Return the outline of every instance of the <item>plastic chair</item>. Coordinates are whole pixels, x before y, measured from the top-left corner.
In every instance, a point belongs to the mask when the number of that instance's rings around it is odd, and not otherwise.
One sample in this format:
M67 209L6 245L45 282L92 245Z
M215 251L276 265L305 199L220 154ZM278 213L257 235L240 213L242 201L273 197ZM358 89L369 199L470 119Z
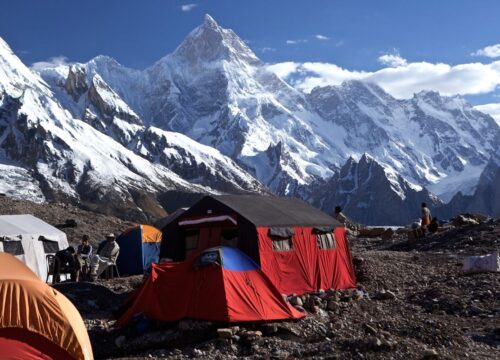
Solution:
M114 275L116 271L116 277L118 277L119 279L120 276L116 263L108 266L105 271L106 275L105 274L106 279L114 279L115 277Z
M46 283L48 283L49 277L50 275L54 276L55 264L55 255L51 254L46 255L47 272Z

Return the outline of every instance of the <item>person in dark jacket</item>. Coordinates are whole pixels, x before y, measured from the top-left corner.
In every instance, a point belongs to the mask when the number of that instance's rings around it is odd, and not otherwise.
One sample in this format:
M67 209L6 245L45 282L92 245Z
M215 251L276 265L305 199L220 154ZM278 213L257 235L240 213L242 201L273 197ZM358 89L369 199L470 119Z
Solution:
M60 276L61 272L66 273L70 273L72 281L75 281L78 269L77 262L75 258L75 250L71 245L66 249L58 251L55 255L54 263L54 267L53 284L60 282Z

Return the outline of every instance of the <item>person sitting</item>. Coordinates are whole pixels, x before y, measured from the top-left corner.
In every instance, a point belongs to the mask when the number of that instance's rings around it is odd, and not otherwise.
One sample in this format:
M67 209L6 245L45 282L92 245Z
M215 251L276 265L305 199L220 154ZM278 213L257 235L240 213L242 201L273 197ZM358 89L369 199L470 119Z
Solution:
M345 228L349 231L347 232L352 234L352 233L358 230L359 230L359 225L351 221L342 211L342 210L341 206L336 206L334 210L334 214L333 217L345 226Z
M435 217L434 217L428 227L428 231L432 234L436 233L438 231L439 225L438 219Z
M115 234L108 234L105 241L99 245L99 248L96 255L91 258L91 279L94 280L98 278L110 265L115 265L120 249L118 244L115 240Z
M92 253L92 245L89 244L89 236L85 234L82 237L82 241L79 246L78 244L76 257L78 262L80 266L81 274L82 278L85 279L88 277L88 273L90 269L90 260Z
M66 273L70 273L72 281L75 281L78 270L78 265L75 259L75 250L71 245L67 248L59 251L55 254L54 263L53 284L56 284L60 282L60 276L61 272Z
M346 216L342 213L342 209L340 206L336 206L334 212L334 218L344 225L346 225L348 221Z

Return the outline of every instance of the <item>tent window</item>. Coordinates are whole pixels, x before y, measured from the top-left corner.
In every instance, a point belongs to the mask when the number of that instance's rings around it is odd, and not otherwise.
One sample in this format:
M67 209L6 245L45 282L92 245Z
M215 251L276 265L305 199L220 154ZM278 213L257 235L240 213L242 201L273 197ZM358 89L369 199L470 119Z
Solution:
M4 252L15 256L20 255L24 255L24 249L21 241L8 241L2 240Z
M185 230L184 238L185 242L185 247L186 251L195 249L198 247L199 237L199 230L195 229L189 229Z
M293 245L292 238L290 237L288 238L272 237L273 250L276 251L292 251L293 249Z
M226 246L235 247L235 249L238 245L238 230L235 228L232 228L228 229L224 229L221 231L221 235L220 242L221 246Z
M319 248L322 249L334 249L336 246L335 238L333 234L334 233L323 233L321 234L317 234L316 237L317 243Z
M59 251L59 245L57 241L50 240L43 237L40 237L39 240L42 241L45 255L46 254L54 254Z

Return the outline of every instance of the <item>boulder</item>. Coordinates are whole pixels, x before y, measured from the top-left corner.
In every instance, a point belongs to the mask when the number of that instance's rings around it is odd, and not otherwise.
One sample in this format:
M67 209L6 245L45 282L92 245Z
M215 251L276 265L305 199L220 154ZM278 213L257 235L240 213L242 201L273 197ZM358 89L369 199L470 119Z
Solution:
M217 329L217 334L219 338L224 339L229 339L233 336L233 332L232 329L228 328L221 328Z

